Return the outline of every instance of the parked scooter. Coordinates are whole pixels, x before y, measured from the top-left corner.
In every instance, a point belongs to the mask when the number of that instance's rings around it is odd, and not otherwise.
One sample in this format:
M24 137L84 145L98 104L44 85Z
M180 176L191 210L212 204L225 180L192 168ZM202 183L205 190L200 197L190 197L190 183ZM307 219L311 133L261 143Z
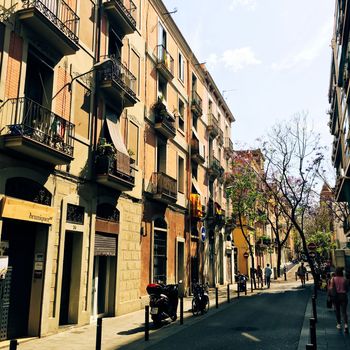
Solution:
M195 283L193 286L192 310L193 315L199 315L199 313L203 314L208 312L209 308L209 303L208 286L207 284L201 285L202 284Z
M238 272L237 277L238 288L240 292L245 292L246 288L246 284L247 280L248 279L246 275L239 273Z
M167 285L159 283L157 284L153 283L148 285L146 289L150 297L150 312L152 320L155 325L160 325L162 320L170 317L173 322L177 319L178 293L178 284L169 284Z

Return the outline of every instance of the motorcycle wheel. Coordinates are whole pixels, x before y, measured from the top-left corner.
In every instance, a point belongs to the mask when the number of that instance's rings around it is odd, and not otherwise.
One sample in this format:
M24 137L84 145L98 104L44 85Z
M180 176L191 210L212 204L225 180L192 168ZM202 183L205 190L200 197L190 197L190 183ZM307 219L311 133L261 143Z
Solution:
M199 302L196 298L193 298L192 301L192 312L194 316L195 316L199 315L200 311Z
M152 320L154 325L157 327L159 327L161 324L161 317L158 315L151 315Z
M176 321L177 317L177 316L176 312L174 315L170 316L170 318L173 322Z
M202 310L201 309L202 314L207 313L209 309L209 298L208 296L204 296L205 300L205 304Z

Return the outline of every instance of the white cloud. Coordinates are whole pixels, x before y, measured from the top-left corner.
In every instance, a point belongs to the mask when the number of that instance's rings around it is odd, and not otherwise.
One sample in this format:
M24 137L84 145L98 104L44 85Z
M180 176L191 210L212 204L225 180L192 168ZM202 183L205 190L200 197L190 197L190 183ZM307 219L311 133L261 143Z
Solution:
M255 57L253 50L249 47L245 47L237 49L231 49L225 50L220 56L214 53L210 54L206 61L209 67L213 67L218 64L222 63L225 67L235 72L243 69L248 66L261 64L262 62Z
M229 8L230 11L234 11L236 8L241 7L247 8L249 10L255 10L257 4L257 0L232 0L230 5Z
M271 65L272 69L277 71L290 70L300 65L308 65L320 56L321 52L325 48L329 45L331 40L330 35L332 27L332 22L327 22L321 29L317 36L313 40L308 43L308 45L298 52L293 54L288 55L279 62L275 62Z

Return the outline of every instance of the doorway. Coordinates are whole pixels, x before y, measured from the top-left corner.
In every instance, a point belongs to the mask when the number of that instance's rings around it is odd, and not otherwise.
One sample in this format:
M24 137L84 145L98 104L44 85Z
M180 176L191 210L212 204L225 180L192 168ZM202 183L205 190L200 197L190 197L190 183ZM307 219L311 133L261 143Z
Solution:
M40 319L41 312L42 296L42 288L43 284L40 285L38 290L33 290L33 273L35 250L37 238L44 239L43 245L46 251L46 243L47 231L44 231L43 237L37 235L37 229L40 224L24 221L8 219L4 219L1 240L1 245L6 248L3 254L9 256L9 265L12 269L10 285L7 327L7 339L22 337L39 334L39 326L37 320ZM31 296L34 292L35 301L31 306ZM41 284L44 275L41 275ZM32 312L32 321L29 319ZM45 250L43 257L47 254ZM40 284L38 278L36 281Z
M59 325L78 324L79 302L81 269L82 251L82 239L83 233L77 232L66 231L65 236L64 250L63 267L62 278L61 295L60 306Z
M177 283L179 283L179 281L184 281L185 276L184 274L185 256L185 251L184 253L185 247L185 243L182 241L177 241L177 258L178 256L177 263Z

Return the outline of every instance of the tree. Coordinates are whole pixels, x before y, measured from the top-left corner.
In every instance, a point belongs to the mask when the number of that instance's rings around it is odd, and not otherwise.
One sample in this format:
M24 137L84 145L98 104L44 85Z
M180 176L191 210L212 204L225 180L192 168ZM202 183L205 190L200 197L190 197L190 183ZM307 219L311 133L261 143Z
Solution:
M233 174L226 182L226 192L232 211L232 216L233 220L239 228L248 246L252 271L255 269L254 262L254 250L250 232L253 232L255 224L259 221L265 220L265 213L258 209L262 202L262 198L261 183L257 174L257 170L258 166L255 162L251 151L236 151L232 163ZM253 274L252 277L254 280L255 285L255 279Z
M266 196L264 196L266 203L266 217L267 221L270 225L272 230L275 237L275 242L277 249L277 274L279 278L281 275L281 266L282 250L286 243L289 237L291 231L293 227L293 225L289 217L284 213L283 209L275 199L274 201L273 195L269 194L268 190L265 190ZM282 198L279 199L282 201ZM277 193L274 194L277 195Z
M304 112L293 117L292 119L275 125L272 129L263 145L263 150L266 165L264 183L269 192L282 210L285 216L289 218L295 229L299 234L304 252L308 260L315 283L315 295L318 279L313 262L309 255L307 247L307 243L304 230L305 216L313 199L311 194L314 192L323 157L322 147L320 147L320 136L307 126L307 116Z

